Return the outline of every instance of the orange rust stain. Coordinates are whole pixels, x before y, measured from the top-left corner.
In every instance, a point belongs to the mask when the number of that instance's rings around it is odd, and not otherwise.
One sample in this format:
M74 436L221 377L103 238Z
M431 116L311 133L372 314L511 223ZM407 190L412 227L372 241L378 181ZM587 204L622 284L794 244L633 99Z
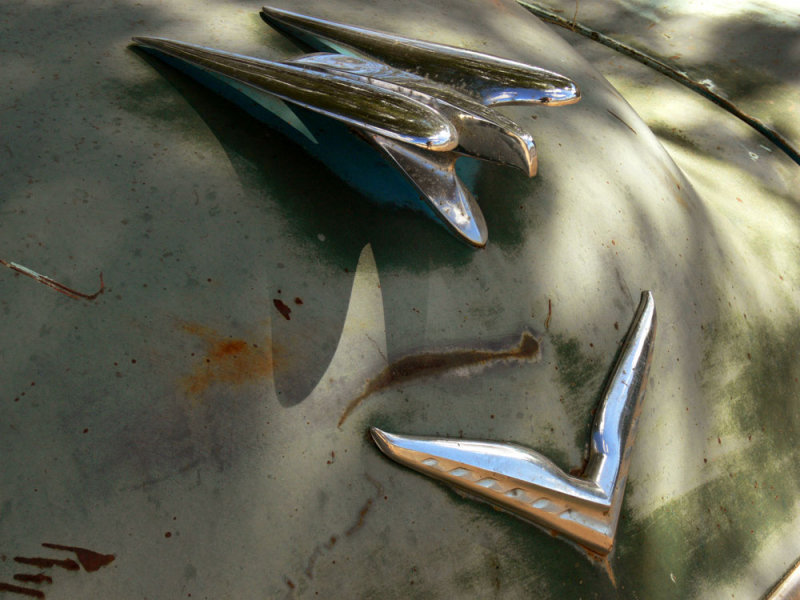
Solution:
M181 327L184 331L201 339L206 347L205 355L200 357L195 363L191 373L182 379L182 386L187 395L198 396L205 392L211 386L218 383L239 385L263 378L273 376L273 363L268 342L259 344L224 336L210 328L194 323L182 323Z

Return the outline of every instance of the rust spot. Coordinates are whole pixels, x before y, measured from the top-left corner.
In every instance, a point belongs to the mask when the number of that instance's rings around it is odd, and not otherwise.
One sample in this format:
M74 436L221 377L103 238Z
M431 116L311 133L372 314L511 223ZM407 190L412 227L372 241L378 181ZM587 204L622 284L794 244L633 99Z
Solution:
M521 334L517 344L508 348L493 350L454 350L436 353L424 353L406 356L392 363L367 384L363 392L349 403L342 414L338 423L340 427L365 398L378 391L387 387L425 376L440 374L445 372L477 365L485 365L491 362L507 360L537 360L540 355L540 342L531 332L526 330Z
M569 474L578 477L582 477L585 473L589 463L589 458L587 449L585 449L581 465L570 469Z
M552 304L551 299L548 299L548 313L544 323L546 331L547 330L549 330L549 326L551 321L552 315Z
M42 591L30 588L27 588L6 583L0 582L0 591L4 591L18 594L36 598L45 598L45 595Z
M273 303L275 307L281 314L286 320L290 320L291 308L285 304L282 300L275 298L277 299L273 299Z
M200 395L215 383L242 384L257 379L271 376L273 371L272 358L267 349L255 344L251 344L244 340L224 337L212 329L191 323L182 323L182 330L202 339L207 347L205 356L201 356L195 364L191 374L183 378L182 384L185 392L193 396Z
M296 586L295 585L292 580L288 579L285 581L290 589L295 589Z
M299 297L295 297L294 302L297 305L303 305L303 300Z

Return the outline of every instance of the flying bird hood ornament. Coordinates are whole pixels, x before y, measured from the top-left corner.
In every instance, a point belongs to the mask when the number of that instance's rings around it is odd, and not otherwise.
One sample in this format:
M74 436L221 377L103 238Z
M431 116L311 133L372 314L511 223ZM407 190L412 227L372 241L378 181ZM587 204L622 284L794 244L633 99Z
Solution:
M343 180L377 202L414 209L428 214L470 245L481 247L487 243L487 227L479 206L456 170L456 159L465 156L511 166L531 177L537 173L537 153L531 133L492 107L507 104L538 104L555 106L577 102L581 95L576 85L566 77L537 67L482 53L346 25L265 6L260 15L269 24L321 52L281 61L259 59L161 38L134 37L134 43L230 99L262 121L283 132L336 172ZM375 161L376 151L383 160Z

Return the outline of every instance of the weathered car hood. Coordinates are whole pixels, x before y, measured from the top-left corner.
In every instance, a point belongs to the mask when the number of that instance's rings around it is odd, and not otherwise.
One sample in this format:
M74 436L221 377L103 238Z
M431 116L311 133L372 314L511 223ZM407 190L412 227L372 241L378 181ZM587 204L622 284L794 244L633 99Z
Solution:
M533 179L501 166L481 164L474 189L489 226L486 249L467 248L420 214L382 209L364 199L300 149L175 70L127 47L134 35L164 36L269 59L299 55L298 47L260 21L255 6L240 3L70 4L35 12L23 4L9 5L0 44L7 53L1 202L2 257L81 290L93 291L102 271L105 291L94 300L74 299L5 269L0 275L3 434L0 438L0 582L31 570L14 557L65 558L76 555L41 543L88 548L115 560L93 571L48 567L47 597L427 597L713 597L719 585L767 587L746 578L746 567L766 553L792 553L799 479L790 472L797 459L798 297L797 198L736 214L704 202L626 101L560 38L513 2L335 2L279 4L304 13L485 52L551 69L579 83L583 100L571 106L501 108L535 137L540 171ZM386 459L367 435L371 425L394 432L515 442L539 450L566 470L581 468L594 410L642 291L651 289L658 308L659 327L614 553L600 563L558 537L478 503ZM794 235L770 242L775 222ZM457 352L464 360L442 365L445 352Z

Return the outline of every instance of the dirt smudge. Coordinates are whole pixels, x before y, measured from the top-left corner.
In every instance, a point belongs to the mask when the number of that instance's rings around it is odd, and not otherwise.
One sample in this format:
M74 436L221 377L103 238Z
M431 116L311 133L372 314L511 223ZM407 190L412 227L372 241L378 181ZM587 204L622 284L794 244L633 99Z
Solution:
M385 388L427 376L436 375L476 366L484 366L494 362L514 360L525 360L532 361L540 359L540 341L530 330L525 330L520 335L516 344L509 347L502 347L495 349L456 349L438 352L427 352L405 356L393 362L374 378L368 381L364 391L347 405L337 425L341 427L354 410L370 395Z

